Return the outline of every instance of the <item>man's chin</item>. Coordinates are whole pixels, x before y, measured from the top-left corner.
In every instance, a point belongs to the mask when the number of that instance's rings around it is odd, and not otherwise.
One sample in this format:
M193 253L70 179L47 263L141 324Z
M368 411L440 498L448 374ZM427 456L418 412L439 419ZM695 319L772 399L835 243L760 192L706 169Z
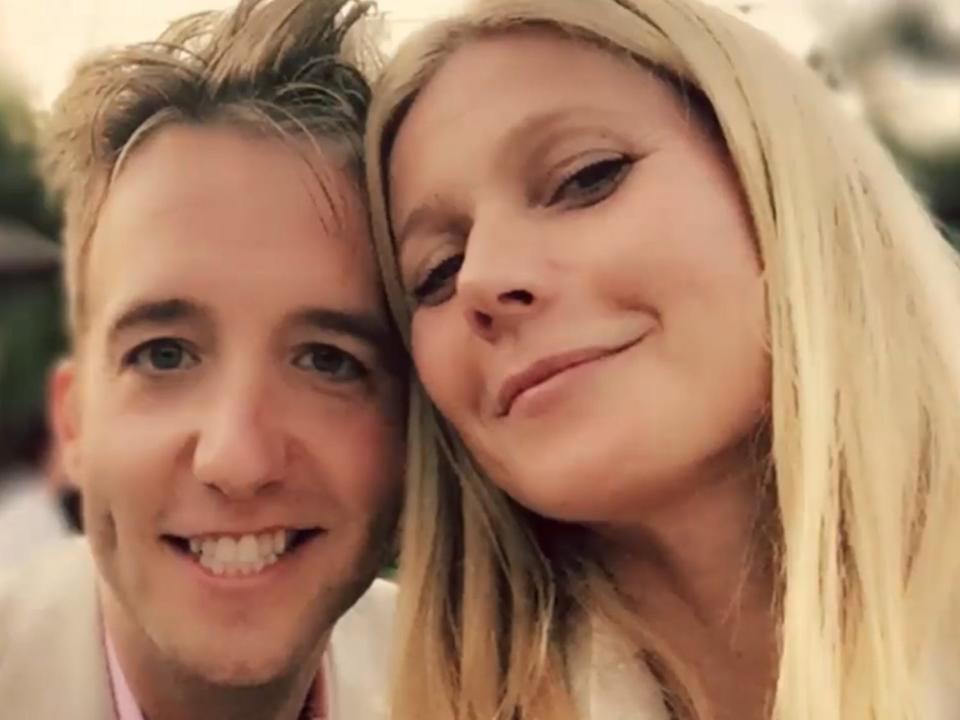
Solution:
M173 662L185 679L192 679L202 684L221 687L250 688L272 684L302 672L313 659L311 649L293 640L278 627L268 632L262 627L259 632L224 633L208 626L207 632L198 631L194 637L181 637L179 642L169 643L159 648L162 656Z
M295 664L289 657L271 659L263 658L252 660L250 655L244 656L237 654L220 658L208 657L183 663L183 670L208 685L236 688L251 688L273 684L286 678L303 669L299 663Z

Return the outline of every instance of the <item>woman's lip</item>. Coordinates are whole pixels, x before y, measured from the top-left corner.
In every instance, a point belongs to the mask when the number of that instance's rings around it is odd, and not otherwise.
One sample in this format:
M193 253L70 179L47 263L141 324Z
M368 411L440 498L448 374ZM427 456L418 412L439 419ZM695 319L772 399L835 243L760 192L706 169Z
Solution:
M496 415L500 417L507 416L516 400L525 392L570 369L619 353L640 342L645 335L624 344L601 347L594 346L581 348L544 357L535 361L522 370L509 376L501 385L496 402Z

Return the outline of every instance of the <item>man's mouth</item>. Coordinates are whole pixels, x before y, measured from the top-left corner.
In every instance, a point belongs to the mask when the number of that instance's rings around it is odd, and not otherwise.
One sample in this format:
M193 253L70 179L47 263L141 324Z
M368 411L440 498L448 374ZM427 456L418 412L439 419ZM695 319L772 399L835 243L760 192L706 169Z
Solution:
M191 558L209 572L218 576L243 576L256 574L275 564L283 558L295 552L302 546L321 533L321 528L302 529L278 529L254 534L230 535L220 535L214 534L186 537L164 534L161 539L178 552Z

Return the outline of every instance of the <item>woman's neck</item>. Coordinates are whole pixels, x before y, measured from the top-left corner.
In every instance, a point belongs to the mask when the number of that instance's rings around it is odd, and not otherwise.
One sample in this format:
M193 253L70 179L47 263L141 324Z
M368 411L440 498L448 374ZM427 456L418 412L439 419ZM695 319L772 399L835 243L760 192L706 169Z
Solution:
M665 646L669 653L696 676L715 718L765 718L765 704L775 682L777 662L775 591L775 500L765 491L761 473L729 468L697 483L693 490L630 524L598 528L606 564L621 591L629 598L640 620Z
M663 603L682 605L707 625L721 625L734 611L755 608L771 609L774 599L775 497L764 477L761 463L747 461L741 457L725 459L687 485L689 489L654 508L637 514L633 521L594 527L599 536L606 563L621 589L642 607Z

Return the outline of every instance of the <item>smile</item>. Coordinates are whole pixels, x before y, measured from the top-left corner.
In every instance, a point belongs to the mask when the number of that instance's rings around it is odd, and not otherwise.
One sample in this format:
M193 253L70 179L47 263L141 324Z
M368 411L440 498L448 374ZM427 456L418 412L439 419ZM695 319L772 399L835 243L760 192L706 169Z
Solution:
M561 374L587 364L616 355L638 344L644 339L644 335L625 344L613 347L589 347L546 357L536 361L523 370L507 378L497 395L496 412L498 417L508 416L514 405L521 396Z
M258 574L275 564L321 533L319 528L305 529L278 529L266 532L237 535L213 534L187 537L164 535L162 539L183 555L188 556L210 573L217 576L245 576Z

